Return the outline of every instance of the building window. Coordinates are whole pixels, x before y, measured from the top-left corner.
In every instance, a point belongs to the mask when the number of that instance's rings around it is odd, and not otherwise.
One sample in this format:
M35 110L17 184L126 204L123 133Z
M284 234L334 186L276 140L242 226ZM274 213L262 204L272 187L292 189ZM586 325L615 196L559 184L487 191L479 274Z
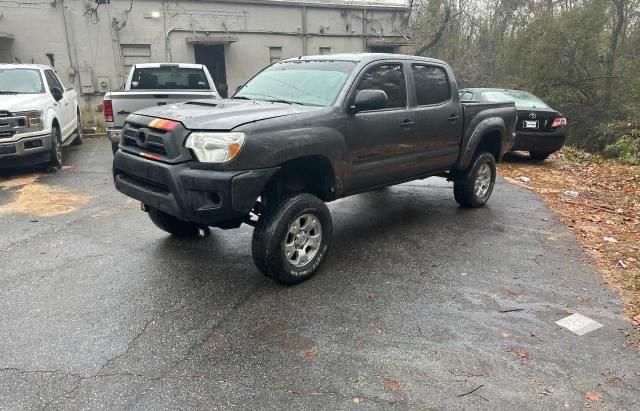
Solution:
M331 47L320 47L319 50L319 54L322 55L327 55L331 54Z
M282 47L269 47L269 52L270 64L271 64L278 61L282 59Z
M151 44L121 44L121 49L124 68L127 73L133 65L137 64L150 63L151 61Z

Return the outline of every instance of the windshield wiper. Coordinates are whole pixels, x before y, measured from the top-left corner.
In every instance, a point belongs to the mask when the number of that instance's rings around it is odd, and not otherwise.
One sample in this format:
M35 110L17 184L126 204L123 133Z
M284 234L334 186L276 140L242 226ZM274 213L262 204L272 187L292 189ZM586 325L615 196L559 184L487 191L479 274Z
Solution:
M0 94L18 94L18 92L14 91L6 91L0 90Z
M254 100L250 98L245 96L234 96L229 99L249 100Z
M263 100L265 101L275 103L283 103L291 105L294 104L301 104L295 102L282 99L271 99L267 100Z

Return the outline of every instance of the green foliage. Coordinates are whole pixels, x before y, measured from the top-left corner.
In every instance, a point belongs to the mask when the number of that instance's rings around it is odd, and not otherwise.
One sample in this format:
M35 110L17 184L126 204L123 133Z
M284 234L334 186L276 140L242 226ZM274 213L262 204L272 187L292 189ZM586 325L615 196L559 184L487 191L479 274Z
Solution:
M448 6L452 17L440 39L423 54L447 60L453 66L458 82L464 87L500 87L530 90L567 116L569 123L569 143L588 150L601 151L607 147L607 154L631 159L638 138L625 127L640 111L640 0L588 0L566 1L538 0L459 0L455 4L445 0L422 0L416 15L418 23L414 36L419 43L427 43L434 38L434 27L438 28Z
M617 122L607 125L607 129L610 139L615 141L611 144L607 145L604 150L605 156L617 159L623 163L635 165L640 163L640 123L634 124L630 122Z

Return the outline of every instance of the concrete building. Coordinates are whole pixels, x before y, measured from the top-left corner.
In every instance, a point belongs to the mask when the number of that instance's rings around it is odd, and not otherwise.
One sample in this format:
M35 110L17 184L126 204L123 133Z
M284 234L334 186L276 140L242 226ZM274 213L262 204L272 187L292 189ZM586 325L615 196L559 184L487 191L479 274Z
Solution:
M293 56L358 51L409 52L412 45L407 33L409 10L404 0L182 0L0 0L0 62L40 63L53 65L63 80L78 89L85 121L89 125L101 125L100 105L103 93L120 87L132 64L147 62L196 62L208 66L220 91L233 91L257 71L276 60Z

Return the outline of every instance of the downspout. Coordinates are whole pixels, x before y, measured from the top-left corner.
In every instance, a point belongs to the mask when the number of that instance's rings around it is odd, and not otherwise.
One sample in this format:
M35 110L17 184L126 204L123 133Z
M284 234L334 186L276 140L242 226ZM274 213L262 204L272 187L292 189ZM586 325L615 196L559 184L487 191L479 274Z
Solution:
M61 0L61 10L62 14L65 33L65 38L67 47L67 51L69 62L70 67L73 71L73 83L75 84L77 69L74 64L73 57L72 59L71 44L69 34L68 25L66 17L64 2Z
M362 11L362 19L363 29L362 33L363 49L362 51L365 52L367 51L367 40L366 42L367 35L366 30L367 26L367 22L366 18L367 12L365 8L363 8Z
M302 6L302 45L303 55L307 55L308 54L307 33L307 8L306 6Z

